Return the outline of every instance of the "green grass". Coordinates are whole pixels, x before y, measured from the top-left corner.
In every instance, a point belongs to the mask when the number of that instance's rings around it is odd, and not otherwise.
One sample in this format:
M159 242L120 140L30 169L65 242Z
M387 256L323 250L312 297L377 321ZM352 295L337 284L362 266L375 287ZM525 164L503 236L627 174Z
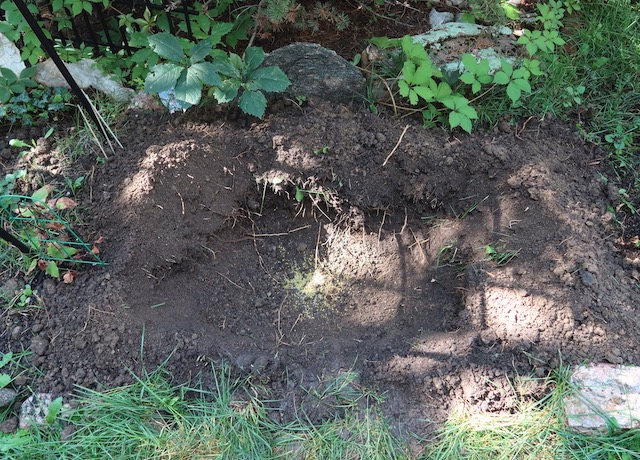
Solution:
M640 460L640 430L616 431L614 426L608 434L589 436L568 432L564 416L564 401L572 390L567 367L542 382L547 387L547 395L539 400L523 396L514 413L472 415L456 414L451 416L430 440L422 440L422 453L410 455L405 438L400 439L380 411L382 399L354 385L354 372L337 375L335 382L327 381L323 390L316 394L319 400L340 401L338 415L317 426L302 418L287 424L278 422L278 410L269 408L271 402L255 398L257 388L247 380L230 378L225 368L213 371L213 389L205 389L200 385L174 385L170 375L161 368L151 373L143 373L133 384L102 391L79 388L74 409L66 408L48 425L10 435L0 434L0 457L9 460L69 459L77 460L108 459L221 459L392 460L396 459L443 460L505 460L509 459L608 460ZM72 425L75 429L71 439L61 440L61 432L64 425ZM527 379L521 379L520 389L528 383Z

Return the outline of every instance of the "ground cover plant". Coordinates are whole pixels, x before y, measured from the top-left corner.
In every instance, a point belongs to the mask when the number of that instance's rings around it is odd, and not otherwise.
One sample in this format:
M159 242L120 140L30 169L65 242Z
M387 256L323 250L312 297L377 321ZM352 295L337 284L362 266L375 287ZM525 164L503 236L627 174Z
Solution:
M114 122L126 149L110 154L83 155L81 126L72 127L73 139L52 144L46 129L12 126L6 136L23 141L2 148L4 188L32 200L43 225L46 205L77 203L64 217L90 245L85 249L110 263L105 267L68 268L68 284L43 275L25 278L6 270L0 286L6 304L2 310L0 388L15 390L18 403L34 391L51 393L54 406L40 427L16 431L17 413L13 404L3 410L0 452L8 458L190 458L207 455L216 458L638 458L638 430L619 431L613 422L608 433L589 437L567 431L563 413L570 365L586 362L640 363L634 305L640 301L635 197L637 36L638 9L629 2L573 2L533 4L517 50L520 59L490 75L483 60L462 52L464 69L454 82L428 63L431 57L397 34L401 57L390 90L406 99L408 116L397 120L380 100L370 99L379 115L355 106L335 106L311 97L279 102L257 118L200 104L172 118L163 111L130 111ZM186 26L163 44L163 16L146 10L140 18L123 10L117 19L143 42L153 33L159 44L134 54L141 66L119 69L132 84L140 87L156 66L175 64L166 86L195 103L203 91L183 92L180 83L194 65L215 63L214 45L228 61L229 99L270 88L250 83L270 37L297 17L297 2L264 2L236 12L234 21L219 20L232 2L218 2L219 12L204 15L194 45L182 41ZM386 20L398 30L413 18L418 24L430 7L414 2L411 9L385 2L355 2L349 25L359 25L355 12L371 12L370 28ZM466 19L487 23L491 17L516 26L518 19L499 2L474 1ZM340 5L330 4L299 17L317 16L336 35ZM236 51L225 48L244 35L234 34L251 14L263 22ZM71 10L91 12L92 2L75 2ZM65 236L50 251L67 251Z

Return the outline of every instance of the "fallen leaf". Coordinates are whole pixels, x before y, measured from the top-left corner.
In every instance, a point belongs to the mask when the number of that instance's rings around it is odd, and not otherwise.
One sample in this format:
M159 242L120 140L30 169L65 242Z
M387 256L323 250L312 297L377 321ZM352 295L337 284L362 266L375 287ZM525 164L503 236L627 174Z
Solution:
M74 280L75 277L77 273L74 271L69 270L71 271L66 271L63 275L63 282L66 284L71 284Z
M60 231L65 229L65 225L59 222L49 222L46 224L46 228L56 231Z
M96 246L94 245L92 248L91 252L96 255L99 255L100 253L100 249Z
M45 271L47 267L48 262L40 258L37 263L39 269Z
M72 199L68 197L61 197L56 200L55 204L55 208L59 210L72 209L76 207L77 203Z
M101 234L95 242L95 244L100 244L104 242L104 238Z

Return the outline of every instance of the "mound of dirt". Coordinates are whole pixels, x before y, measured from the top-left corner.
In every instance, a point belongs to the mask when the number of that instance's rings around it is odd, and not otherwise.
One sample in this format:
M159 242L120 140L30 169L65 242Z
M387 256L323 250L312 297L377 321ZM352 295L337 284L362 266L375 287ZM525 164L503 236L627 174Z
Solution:
M263 121L232 120L205 109L174 118L154 113L129 113L122 151L96 170L80 196L87 239L103 236L102 255L109 266L83 271L70 286L47 280L39 288L47 308L22 314L6 314L0 344L3 350L32 349L31 361L43 370L36 383L41 390L65 393L77 386L112 386L131 381L130 371L163 363L180 381L193 376L210 362L230 362L238 373L250 373L277 398L284 417L291 417L309 388L348 368L359 372L360 383L386 393L385 411L403 428L425 433L427 420L441 420L455 406L486 412L513 408L510 379L517 373L544 375L563 362L600 361L638 363L640 359L637 281L613 243L612 217L597 152L561 124L531 122L501 131L450 134L347 107L327 106L312 101L307 107L281 106ZM308 416L320 420L327 412L317 406Z

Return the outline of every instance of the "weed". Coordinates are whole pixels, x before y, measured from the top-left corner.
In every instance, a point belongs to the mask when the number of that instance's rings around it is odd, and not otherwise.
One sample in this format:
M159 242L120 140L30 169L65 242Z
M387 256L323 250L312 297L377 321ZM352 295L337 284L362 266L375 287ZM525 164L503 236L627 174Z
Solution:
M505 265L519 255L520 249L516 251L507 250L504 248L497 249L495 245L489 244L484 247L485 253L488 255L489 259L495 262L499 266Z
M436 267L449 266L459 264L462 262L461 259L457 259L459 249L458 248L455 242L448 242L441 247L438 251L436 255Z
M38 290L33 290L30 284L26 284L25 287L12 298L9 303L9 307L17 309L40 308L43 306L43 301L38 295Z
M325 155L329 153L330 147L325 145L325 146L320 147L316 148L313 149L313 153L317 155Z

